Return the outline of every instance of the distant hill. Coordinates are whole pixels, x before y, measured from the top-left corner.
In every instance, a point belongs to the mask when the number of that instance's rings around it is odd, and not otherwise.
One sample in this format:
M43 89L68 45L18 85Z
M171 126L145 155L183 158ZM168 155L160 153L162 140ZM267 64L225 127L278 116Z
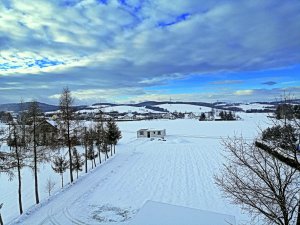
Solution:
M82 105L76 106L74 107L76 111L81 110L95 110L95 108L108 107L126 106L149 109L159 112L167 111L165 107L168 105L177 105L179 106L186 105L204 107L219 109L229 110L233 111L250 112L257 112L258 109L260 113L261 112L267 112L274 111L277 105L282 103L282 101L259 102L243 103L237 103L217 102L213 103L201 102L190 102L176 101L178 102L170 101L145 101L145 102L125 104L107 103L96 103L90 106ZM0 104L0 111L6 111L19 112L20 108L20 103L11 103L9 104ZM43 112L50 112L54 111L59 110L59 106L38 102L39 105ZM289 103L296 104L300 104L300 99L289 100ZM30 102L24 102L24 109L28 109Z
M20 103L9 103L7 104L0 104L0 111L9 111L17 113L20 111ZM59 109L59 107L54 105L50 105L45 103L42 103L38 102L39 107L40 107L43 112L55 111ZM24 102L23 105L25 110L27 110L31 102Z
M21 107L20 104L22 103L9 103L7 104L0 104L0 111L9 111L17 113L19 112ZM38 102L39 107L40 107L43 112L48 112L55 111L59 110L59 106L47 104L45 103ZM23 104L24 110L27 110L31 102L24 102ZM88 107L86 106L75 106L75 109L78 110Z

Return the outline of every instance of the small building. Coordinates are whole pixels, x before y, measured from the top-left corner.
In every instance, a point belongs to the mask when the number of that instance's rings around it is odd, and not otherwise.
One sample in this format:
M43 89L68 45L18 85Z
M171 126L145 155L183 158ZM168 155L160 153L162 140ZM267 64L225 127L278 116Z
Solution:
M134 114L130 112L130 113L125 114L122 118L121 116L121 119L126 120L134 120L135 119L135 115Z
M42 122L37 125L36 129L38 144L41 145L45 145L52 144L50 143L56 139L57 139L59 130L58 131L58 126L55 121L49 120L43 120Z
M196 115L192 112L188 112L190 113L185 113L184 116L185 119L195 119L196 117Z
M172 113L169 112L167 113L162 114L161 118L162 117L164 119L176 119L176 118Z
M164 129L141 129L137 131L137 138L164 138L166 135L166 130Z

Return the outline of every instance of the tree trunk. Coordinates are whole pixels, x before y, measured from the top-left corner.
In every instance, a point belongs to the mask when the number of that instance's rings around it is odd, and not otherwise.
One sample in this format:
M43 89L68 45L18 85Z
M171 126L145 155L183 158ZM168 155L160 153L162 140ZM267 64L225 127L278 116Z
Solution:
M62 185L62 189L64 185L63 177L63 173L61 173L61 177L62 183L61 182Z
M296 225L300 225L300 200L298 200L298 207L297 220Z
M78 178L78 170L76 170L77 180Z
M94 159L93 159L95 167L96 167L96 158L94 156Z
M19 209L21 215L23 213L22 202L22 189L21 174L21 168L19 154L17 148L17 144L16 147L16 151L17 163L18 179L18 193Z
M93 168L93 160L91 160L92 166L92 170Z
M113 148L112 150L112 145L110 145L111 156L112 156L112 152Z
M33 142L34 146L33 145L34 149L34 170L35 186L35 192L36 204L39 204L39 200L38 185L38 179L37 162L37 151L36 134L35 120L33 126L34 143Z
M115 144L114 146L114 155L115 153Z
M108 153L108 149L106 147L106 159L109 159Z
M85 129L84 138L85 152L85 172L86 174L88 170L87 159L87 146L86 139L87 135L86 132L87 128L85 126L84 131Z
M72 160L71 146L70 131L70 125L68 120L67 126L67 130L68 146L69 159L70 167L70 182L73 183L73 175Z
M0 225L4 225L1 214L0 212Z
M99 164L101 164L101 152L99 148L98 150L99 160Z

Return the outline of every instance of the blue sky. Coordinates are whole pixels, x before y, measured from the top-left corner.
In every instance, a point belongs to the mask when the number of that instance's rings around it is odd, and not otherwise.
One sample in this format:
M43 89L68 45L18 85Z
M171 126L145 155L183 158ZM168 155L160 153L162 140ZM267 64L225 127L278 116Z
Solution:
M63 87L69 86L78 104L87 104L104 101L109 102L138 102L146 100L205 101L209 102L220 101L264 101L278 99L285 92L300 99L300 1L296 0L281 1L277 0L261 0L221 1L191 0L187 1L145 0L31 0L30 4L23 1L16 1L1 0L0 6L0 103L19 102L21 98L26 101L31 99L56 104Z

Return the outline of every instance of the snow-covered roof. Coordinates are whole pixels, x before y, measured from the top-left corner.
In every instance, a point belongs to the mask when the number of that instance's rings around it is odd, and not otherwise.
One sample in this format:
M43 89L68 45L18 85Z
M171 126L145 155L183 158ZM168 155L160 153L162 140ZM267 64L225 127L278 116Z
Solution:
M51 120L46 120L48 123L55 127L58 125L55 121Z
M216 225L236 225L235 217L230 215L197 209L163 203L151 201L147 201L137 214L129 224L130 225L181 225L185 224L190 225L209 225L207 224Z
M141 129L137 131L161 131L166 129L157 129L149 128L147 129Z

